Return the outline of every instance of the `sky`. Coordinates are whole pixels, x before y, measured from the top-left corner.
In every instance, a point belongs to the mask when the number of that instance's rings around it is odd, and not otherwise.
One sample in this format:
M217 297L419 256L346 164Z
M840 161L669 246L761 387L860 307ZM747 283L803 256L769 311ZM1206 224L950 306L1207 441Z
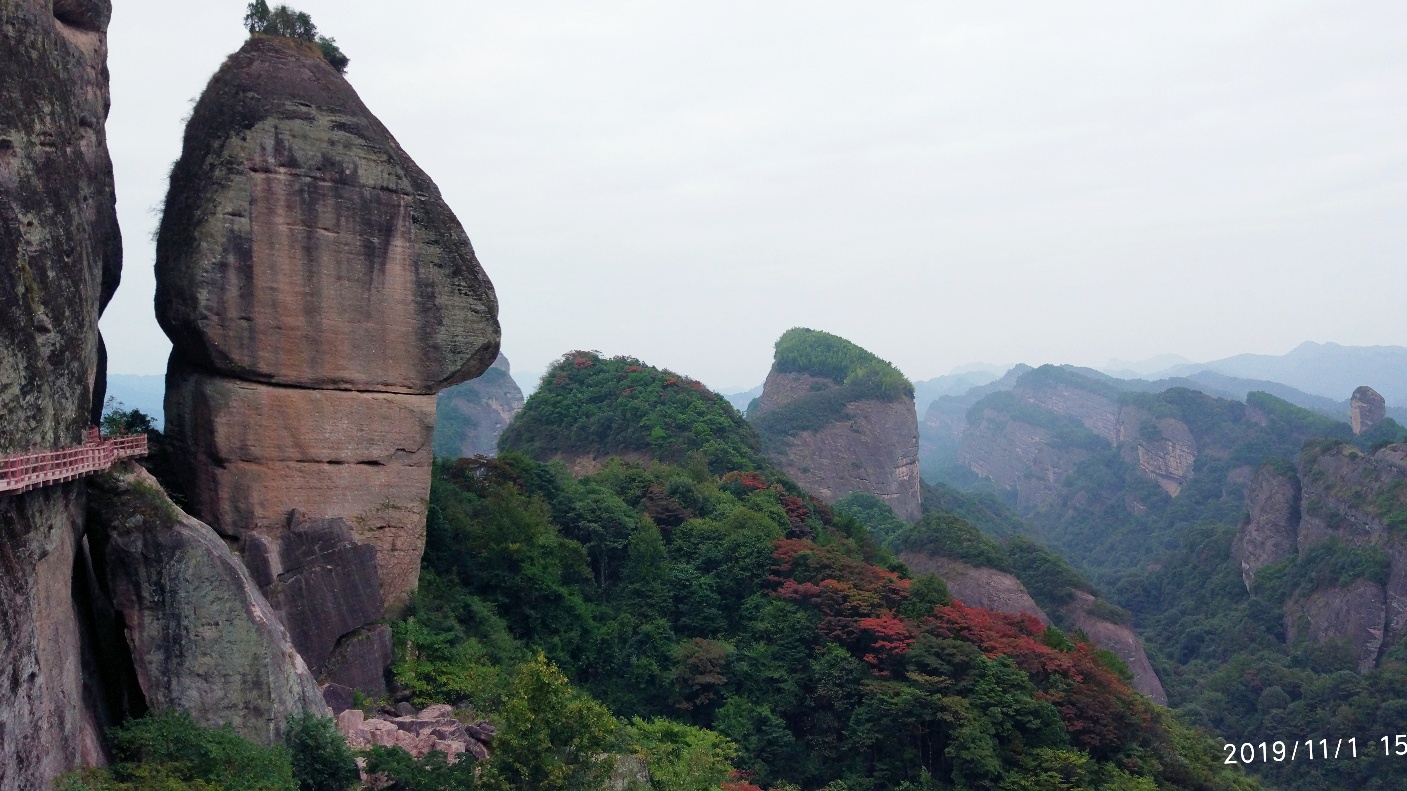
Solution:
M581 2L437 0L304 0L297 4L352 57L347 79L437 185L465 227L499 297L504 349L521 381L573 348L629 355L697 378L726 393L761 382L778 334L803 325L843 335L923 380L971 362L1104 364L1171 353L1202 361L1247 352L1281 354L1307 340L1357 345L1407 344L1407 4L1400 2L994 2ZM153 229L190 106L220 62L244 40L241 0L116 0L109 42L113 104L108 122L125 256L123 283L102 321L113 373L161 374L170 348L153 317Z

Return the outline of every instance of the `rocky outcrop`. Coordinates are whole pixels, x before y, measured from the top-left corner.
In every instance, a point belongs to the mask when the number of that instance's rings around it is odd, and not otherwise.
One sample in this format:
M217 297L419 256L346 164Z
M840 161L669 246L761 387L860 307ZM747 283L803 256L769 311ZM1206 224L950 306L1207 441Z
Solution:
M112 6L105 0L6 0L0 3L0 455L80 445L101 396L102 349L97 320L120 279L121 260L112 171L104 132L109 103L106 30ZM47 789L55 776L79 764L102 761L102 729L107 725L103 692L91 671L98 665L86 599L87 574L82 549L84 486L74 481L0 499L0 756L0 789Z
M1176 497L1193 475L1198 454L1198 445L1188 426L1176 418L1166 417L1154 419L1143 409L1127 405L1120 408L1115 437L1124 458L1137 466L1141 473L1158 483L1169 496Z
M142 700L152 709L182 708L208 728L228 724L245 737L265 744L277 741L288 716L302 712L330 716L317 684L273 610L239 560L212 529L173 506L155 479L136 466L125 466L91 480L90 525L96 565L105 572L109 599L125 634Z
M1387 418L1385 399L1373 388L1366 386L1359 386L1353 393L1350 400L1350 414L1352 431L1356 435L1363 435Z
M523 408L525 401L522 391L512 377L508 360L501 353L494 364L478 378L441 391L437 399L434 435L434 455L453 458L496 455L498 439L515 415Z
M376 679L375 665L385 644L371 622L402 610L418 581L431 464L436 392L484 372L498 355L499 330L495 295L460 224L430 181L315 48L290 39L256 36L222 65L195 106L171 183L157 243L157 317L173 344L165 408L168 434L184 475L181 485L192 511L244 550L259 582L312 666L326 677Z
M968 605L1003 613L1032 615L1048 625L1052 622L1031 597L1019 580L1009 573L990 568L972 566L959 560L925 552L908 551L900 554L900 560L913 572L919 574L933 574L943 579L952 597Z
M1251 590L1256 571L1265 566L1285 560L1295 555L1300 517L1300 496L1298 476L1284 474L1270 466L1263 466L1256 472L1247 489L1246 500L1248 519L1240 527L1232 547L1232 556L1238 565L1247 591Z
M336 714L338 727L352 749L367 750L376 745L402 748L417 759L436 751L445 754L448 763L454 763L466 753L478 761L489 758L488 748L492 743L497 731L487 720L478 720L467 723L455 718L452 707L442 704L434 704L417 713L412 707L407 714L380 713L368 718L364 711L349 708Z
M818 428L796 432L773 445L774 457L789 476L828 503L855 491L871 493L887 503L899 518L914 522L921 517L917 416L911 395L890 400L867 398L846 403L841 417ZM757 409L751 419L759 419L777 410L825 394L827 390L840 387L840 382L803 373L783 373L774 369L767 378Z
M1073 628L1082 631L1098 646L1115 654L1127 665L1133 675L1133 688L1161 705L1168 705L1166 692L1151 664L1141 642L1129 626L1099 617L1098 610L1099 599L1084 591L1074 590L1074 600L1063 608L1063 614Z
M1383 587L1367 579L1358 579L1346 586L1319 590L1302 599L1293 599L1285 605L1285 630L1288 643L1303 638L1318 643L1337 640L1344 641L1353 653L1358 669L1363 672L1374 667L1385 637L1386 605Z

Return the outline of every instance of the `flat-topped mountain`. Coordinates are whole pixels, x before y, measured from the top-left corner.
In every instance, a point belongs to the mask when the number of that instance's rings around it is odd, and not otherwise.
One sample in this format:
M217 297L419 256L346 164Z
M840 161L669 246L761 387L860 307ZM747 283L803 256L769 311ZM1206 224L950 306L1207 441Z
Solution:
M829 502L856 491L873 494L886 502L901 519L916 520L921 515L918 464L918 432L912 384L890 364L850 342L831 334L797 327L777 340L773 365L756 408L749 412L749 419L765 439L767 450L788 475Z

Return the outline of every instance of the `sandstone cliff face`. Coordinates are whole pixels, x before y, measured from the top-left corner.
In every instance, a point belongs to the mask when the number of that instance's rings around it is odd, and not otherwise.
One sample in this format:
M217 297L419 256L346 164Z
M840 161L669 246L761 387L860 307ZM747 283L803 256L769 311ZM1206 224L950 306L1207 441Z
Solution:
M463 230L434 185L317 51L292 40L256 37L228 59L206 88L188 124L182 156L174 169L157 249L157 316L173 344L165 409L169 436L185 467L184 493L196 515L267 562L259 576L297 646L323 669L346 666L330 646L364 638L377 599L384 613L398 613L417 584L430 475L436 392L484 372L498 354L497 300ZM374 547L376 595L350 602L344 585L367 574L368 557L355 547ZM298 575L297 594L274 591L310 552L323 571ZM317 602L335 603L336 616L321 624L310 613ZM323 526L318 536L302 535L305 522Z
M1118 448L1123 458L1174 498L1193 475L1200 448L1187 425L1173 417L1154 418L1146 409L1122 403L1107 394L1080 387L1039 370L1017 379L1010 392L1022 403L1055 417L1078 420L1084 428ZM1053 441L1052 431L1004 410L988 408L981 412L977 423L957 432L948 427L946 432L960 437L958 463L1016 493L1020 509L1033 510L1049 504L1059 493L1061 480L1090 455L1088 447ZM934 414L935 428L942 429L943 416Z
M181 708L209 728L229 724L244 737L266 744L279 740L288 715L305 712L331 716L315 681L274 612L241 563L212 529L175 508L152 476L137 467L125 465L91 480L90 522L96 553L95 562L104 569L112 604L127 639L142 700L152 709Z
M911 396L894 400L863 399L846 405L847 418L788 438L776 459L786 473L828 503L855 491L870 493L885 501L899 518L914 522L921 517L917 416ZM830 380L801 373L783 373L773 370L766 380L756 415L760 416L837 384Z
M933 574L943 579L952 597L968 605L1003 613L1032 615L1048 625L1052 622L1031 597L1019 580L1010 574L995 569L976 567L958 560L928 553L908 551L900 554L900 559L912 571L919 574Z
M1387 418L1385 399L1372 388L1367 386L1361 386L1354 391L1350 400L1350 409L1351 425L1354 435L1364 434Z
M1267 466L1256 471L1247 490L1247 503L1248 519L1240 528L1232 547L1232 556L1239 566L1247 591L1251 589L1256 571L1265 566L1282 561L1295 555L1299 522L1300 495L1298 478L1284 475Z
M1385 589L1386 630L1385 645L1391 645L1407 636L1407 539L1400 535L1401 525L1407 521L1407 466L1402 463L1407 456L1407 444L1386 446L1370 456L1347 446L1339 446L1323 452L1306 452L1300 459L1299 476L1302 488L1301 517L1297 538L1299 553L1332 536L1352 545L1375 548L1385 553L1390 560L1390 572Z
M1342 588L1333 588L1317 591L1302 600L1293 600L1286 603L1285 628L1287 641L1292 642L1302 636L1319 643L1334 640L1345 641L1354 655L1359 671L1365 671L1374 667L1383 644L1386 615L1385 595L1382 586L1369 580L1359 579Z
M454 386L441 392L437 398L434 451L437 456L457 457L496 456L498 439L525 402L522 391L512 377L508 360L500 354L493 366L477 379Z
M105 32L112 7L106 0L5 0L0 3L0 455L80 444L91 418L102 355L98 316L118 284L121 262L112 173L104 134L109 100ZM84 500L82 483L68 483L0 499L0 783L4 789L46 789L54 776L83 762L101 761L102 691L87 681L95 659L88 630L81 546Z
M1024 510L1036 509L1048 504L1058 493L1061 482L1089 454L1081 449L1058 446L1050 442L1050 432L1043 428L1026 423L994 410L988 410L983 413L978 423L967 430L958 454L959 462L981 476L990 479L1002 487L1017 492L1017 507Z
M1125 405L1119 411L1115 440L1121 446L1124 458L1136 464L1142 473L1156 482L1172 497L1176 497L1193 475L1198 454L1198 446L1189 428L1182 421L1169 417L1154 420L1142 409Z

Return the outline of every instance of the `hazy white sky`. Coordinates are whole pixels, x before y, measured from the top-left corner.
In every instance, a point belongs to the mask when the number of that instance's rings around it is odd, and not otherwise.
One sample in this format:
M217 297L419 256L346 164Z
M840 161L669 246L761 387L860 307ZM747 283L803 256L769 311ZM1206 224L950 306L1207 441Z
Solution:
M539 371L564 351L582 348L634 355L730 391L759 383L770 362L771 344L788 326L805 325L842 334L923 379L971 361L1096 364L1169 352L1204 360L1242 352L1283 353L1304 340L1407 345L1407 4L1400 2L908 2L475 2L463 0L304 0L298 4L353 58L348 77L367 103L437 183L468 231L500 297L505 349L517 372ZM153 319L152 230L191 102L224 57L242 43L243 0L116 0L110 39L113 106L108 125L126 253L123 285L103 321L114 373L161 373L169 346Z

